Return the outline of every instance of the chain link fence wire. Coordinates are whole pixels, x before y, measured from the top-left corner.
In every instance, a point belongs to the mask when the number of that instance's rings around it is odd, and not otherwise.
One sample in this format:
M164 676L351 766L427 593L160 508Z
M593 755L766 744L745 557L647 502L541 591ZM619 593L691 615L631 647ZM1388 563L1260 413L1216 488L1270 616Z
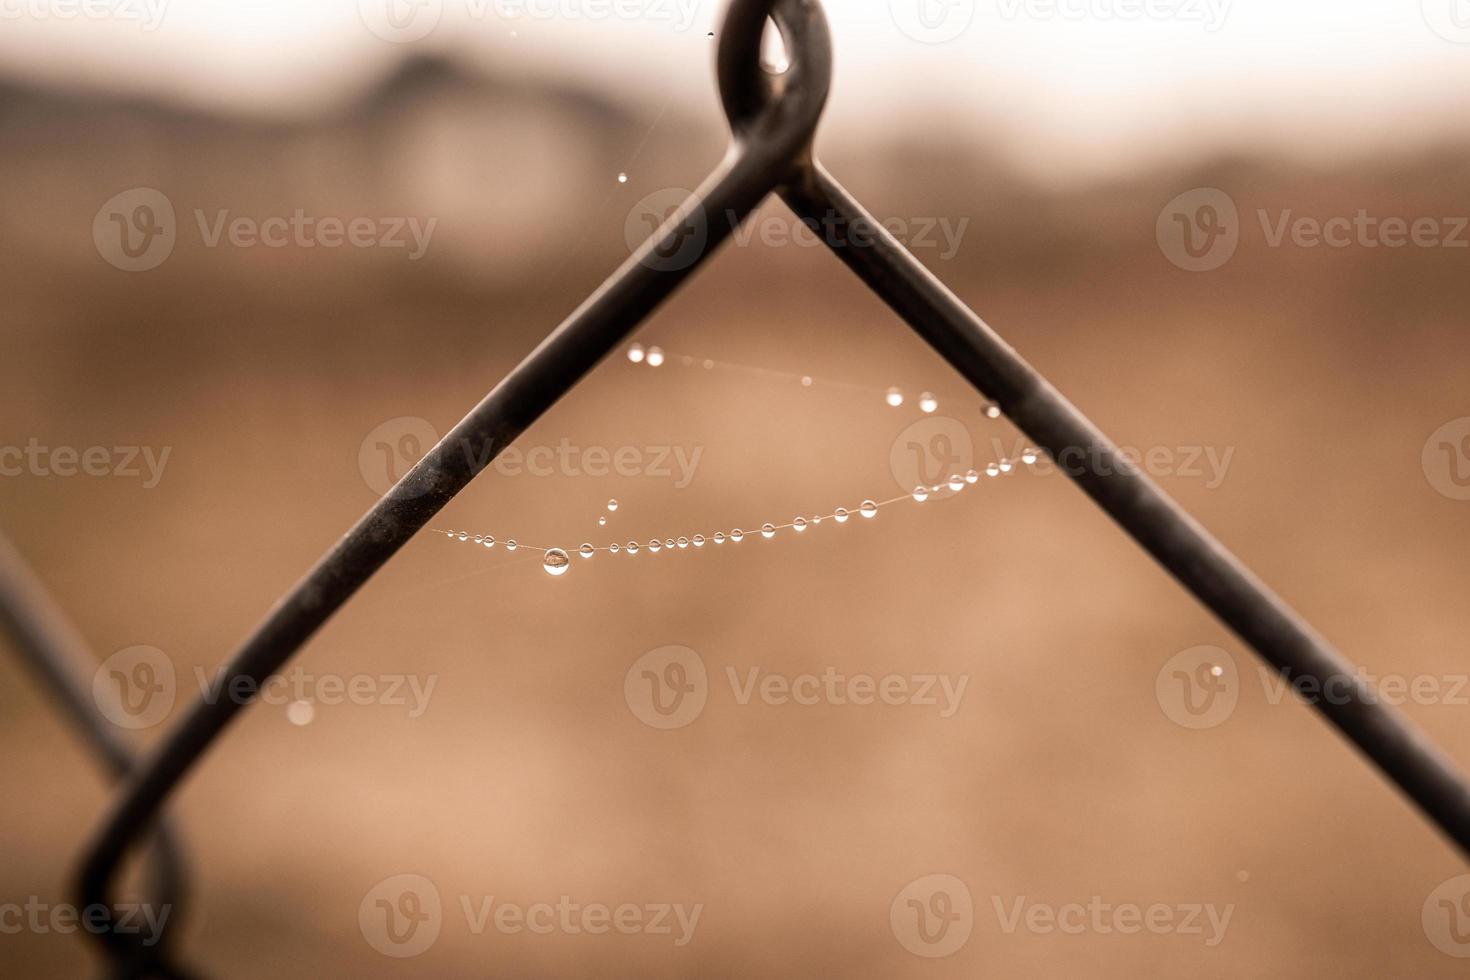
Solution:
M715 64L720 92L733 137L723 163L614 274L493 390L381 500L285 595L229 662L223 684L248 681L254 690L285 664L428 521L701 267L770 194L777 193L800 218L837 229L827 240L836 255L924 340L1054 460L1070 454L1096 463L1065 469L1085 493L1203 605L1291 681L1345 692L1345 697L1316 700L1316 708L1462 851L1470 857L1470 784L1441 751L1389 706L1337 651L1122 454L1117 447L900 244L816 161L811 144L829 92L832 64L830 36L820 0L730 0L724 14ZM1 604L26 656L123 782L115 804L86 850L75 890L80 907L107 906L121 862L151 830L157 835L158 895L178 897L181 869L159 815L173 790L245 706L235 699L199 700L138 766L107 734L59 652L70 645L35 627L38 597L12 572L0 578ZM149 962L136 941L107 928L99 936L117 975L176 975L166 961ZM762 38L769 19L776 22L790 61L780 74L762 65ZM728 213L739 221L707 221L707 215ZM1282 764L1291 765L1290 747L1282 747Z

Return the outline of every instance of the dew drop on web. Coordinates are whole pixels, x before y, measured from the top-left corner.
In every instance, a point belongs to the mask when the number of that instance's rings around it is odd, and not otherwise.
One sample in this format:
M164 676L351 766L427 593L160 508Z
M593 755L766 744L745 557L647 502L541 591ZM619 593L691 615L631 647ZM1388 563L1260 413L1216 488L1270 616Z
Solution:
M870 519L876 517L878 510L877 504L871 500L866 500L862 502L859 512L863 518Z
M553 577L559 577L565 574L570 566L570 559L566 551L559 548L554 548L544 552L543 565L546 572Z

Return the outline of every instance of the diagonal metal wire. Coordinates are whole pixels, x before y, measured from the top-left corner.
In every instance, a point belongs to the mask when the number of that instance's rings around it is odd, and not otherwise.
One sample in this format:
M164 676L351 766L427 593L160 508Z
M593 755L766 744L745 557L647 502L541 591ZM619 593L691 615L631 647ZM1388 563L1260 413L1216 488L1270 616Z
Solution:
M46 588L5 535L0 533L0 627L11 635L16 651L63 710L65 716L114 780L122 778L135 767L134 754L99 708L90 691L97 662L86 642L53 600ZM150 888L153 904L168 911L166 937L177 935L187 889L183 855L175 834L167 822L161 822L152 842ZM167 941L160 941L143 957L119 970L117 976L184 977L186 972L169 962Z
M1056 460L1077 452L1098 465L1081 469L1063 467L1090 496L1177 579L1269 662L1293 676L1341 686L1346 696L1318 707L1463 850L1470 855L1470 788L1451 764L1391 708L1381 704L1334 650L1151 482L1050 385L880 227L815 161L810 148L831 80L831 42L819 0L730 0L716 57L721 96L732 130L731 150L720 167L611 278L476 407L286 595L228 664L226 685L241 677L260 683L282 666L425 523L702 265L738 225L706 217L731 213L741 222L774 190L808 220L837 219L849 236L837 254L934 348ZM151 825L170 793L244 705L223 699L195 705L127 784L88 852L77 885L83 903L104 903L122 857ZM760 67L761 37L768 17L775 19L788 48L791 67L779 76ZM115 934L106 934L114 955L126 955Z

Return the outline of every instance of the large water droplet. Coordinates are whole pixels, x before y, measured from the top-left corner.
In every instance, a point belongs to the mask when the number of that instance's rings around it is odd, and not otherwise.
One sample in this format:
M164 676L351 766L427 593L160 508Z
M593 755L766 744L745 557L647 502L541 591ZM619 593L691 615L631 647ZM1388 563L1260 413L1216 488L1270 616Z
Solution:
M723 532L717 532L713 537L714 542L718 545L725 543L726 539L726 534Z
M999 467L1002 473L1010 473L1014 468L1011 460L1007 459L1002 459L999 463Z
M916 486L912 493L913 499L917 502L922 503L928 499L930 492L929 488L922 486Z
M662 542L658 539L654 538L648 544L648 548L650 552L657 553L661 551L663 547Z
M655 346L648 348L646 355L646 363L652 367L660 367L665 361L666 355L662 348Z
M904 397L900 389L892 387L887 390L885 397L885 401L891 407L900 407L904 401Z
M509 552L514 552L519 548L518 542L514 539L508 539L505 544L506 550Z
M469 537L469 533L465 531L461 531L458 535L458 540L462 542L467 541Z
M1002 413L1000 406L994 403L985 403L982 407L982 413L988 418L993 420L999 418Z
M834 517L838 524L845 524L849 519L850 516L848 511L844 508L838 508L835 512Z
M614 499L609 499L607 506L607 510L610 512L616 512L620 507L618 500Z
M644 347L640 344L634 344L627 350L627 357L629 361L635 364L641 363L645 360L646 354Z
M980 477L979 472L971 468L965 476L966 482L972 485L977 483Z
M704 535L695 535L692 542L696 548L700 548L704 546L706 542Z
M688 537L681 536L677 541L677 547L682 550L688 548L690 543Z
M675 542L673 538L667 538L664 543L665 548L671 550L675 548Z
M566 551L558 548L554 548L545 552L543 560L543 566L546 572L554 577L558 577L564 575L570 567L570 559Z
M774 525L770 523L767 523L762 526L761 533L764 539L770 539L774 537L776 532Z
M948 487L951 491L958 492L964 489L966 485L965 477L957 474L950 476L948 483Z
M590 559L595 556L596 549L591 543L585 543L580 547L579 552L580 556L585 559Z
M1022 459L1026 465L1033 465L1039 460L1039 454L1037 450L1028 448L1023 452Z
M626 550L629 555L636 555L639 553L640 547L636 541L629 541L626 546Z
M920 395L918 404L921 411L926 414L932 414L938 409L938 401L936 396L929 392L925 392Z
M872 519L878 514L878 506L873 500L864 500L860 506L860 511L861 516L867 519Z
M490 549L494 547L496 543L496 539L490 535L486 535L482 543L485 548Z
M624 172L620 172L617 176L617 181L621 184L626 184L628 180L628 175Z
M742 530L737 528L732 531L730 535L730 540L734 543L739 543L743 540L744 534Z
M618 554L622 550L620 545L615 542L610 544L608 549L611 554Z
M794 529L798 532L803 532L806 530L808 523L806 519L798 516L794 521L793 524Z

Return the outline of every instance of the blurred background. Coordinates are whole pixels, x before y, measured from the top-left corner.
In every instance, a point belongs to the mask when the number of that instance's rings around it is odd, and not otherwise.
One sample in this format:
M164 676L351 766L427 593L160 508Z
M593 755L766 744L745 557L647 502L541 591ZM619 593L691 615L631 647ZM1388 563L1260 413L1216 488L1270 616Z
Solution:
M483 474L434 524L501 540L493 550L427 532L411 543L293 662L296 687L247 711L173 798L192 861L181 953L206 975L223 977L576 976L1462 976L1470 947L1470 883L1459 855L1313 712L1260 674L1253 657L1054 470L982 473L1026 443L848 273L774 202L633 338L666 353L661 366L612 357L519 441L523 462ZM103 661L142 648L170 677L149 717L117 711L102 667L96 697L136 746L153 746L268 609L384 490L616 267L664 208L720 161L727 137L710 68L720 9L710 0L99 1L17 0L0 6L0 522ZM818 145L827 166L927 264L1355 662L1401 686L1404 712L1470 766L1470 568L1463 551L1470 520L1470 276L1470 11L1458 0L1060 2L847 0L831 7L837 77ZM99 767L26 668L1 656L0 907L64 907L76 857L110 797ZM953 498L886 508L878 518L666 554L598 555L555 579L505 538L571 548L777 524L909 490L910 468L977 467L983 480ZM0 973L81 976L97 968L87 940L0 916ZM555 904L643 910L626 931L518 927L514 911ZM647 699L674 657L696 700L672 721ZM382 916L410 891L429 912L414 939ZM839 678L802 704L780 692L803 677ZM905 694L866 705L849 695L890 677Z

